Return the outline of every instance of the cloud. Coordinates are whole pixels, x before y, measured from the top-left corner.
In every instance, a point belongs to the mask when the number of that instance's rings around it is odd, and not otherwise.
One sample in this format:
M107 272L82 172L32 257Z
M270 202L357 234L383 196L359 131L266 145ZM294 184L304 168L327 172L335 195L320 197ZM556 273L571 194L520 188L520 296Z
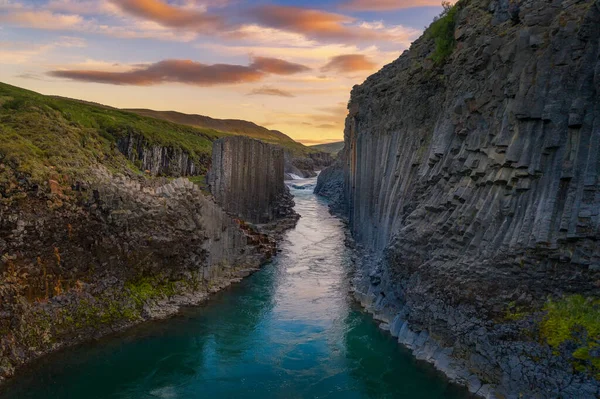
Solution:
M441 0L350 0L343 4L342 3L342 8L354 11L385 11L419 7L436 6L441 7Z
M290 97L295 97L293 94L287 91L280 89L270 87L262 86L264 87L257 88L251 91L248 95L267 95L271 96Z
M191 41L197 36L197 32L190 31L184 32L166 27L155 22L147 20L141 20L125 17L118 7L104 0L98 1L97 6L88 5L89 2L77 2L73 0L64 0L48 3L48 9L17 3L5 3L0 0L0 24L44 30L82 32L121 38L152 38L173 41ZM109 15L103 19L85 17L81 15L94 15L95 14Z
M107 0L49 0L44 7L46 9L53 12L67 13L81 15L118 14L118 8Z
M16 75L15 76L15 77L23 79L34 80L40 81L44 81L45 79L34 73L33 73L25 72L27 73L23 73Z
M235 31L227 33L224 37L235 40L242 39L255 45L265 44L286 46L307 46L316 45L315 41L308 39L303 35L298 33L286 31L278 29L266 27L254 23L239 26Z
M86 47L86 43L85 40L78 38L65 36L61 36L55 41L41 44L26 42L0 42L0 58L3 64L21 64L29 62L35 59L39 62L43 56L59 48L79 48Z
M207 86L244 83L259 81L269 74L289 74L303 71L299 64L290 63L278 59L257 57L250 66L223 64L208 65L188 60L165 60L147 65L138 65L128 71L76 70L55 70L48 73L50 76L81 81L119 85L126 85L147 86L165 83L178 83L202 86Z
M272 5L265 5L250 10L249 15L259 23L267 27L284 30L301 34L316 40L364 41L382 39L386 38L384 33L358 26L349 25L355 22L355 19L344 15L317 10L297 7Z
M362 71L369 71L374 69L377 65L365 56L360 54L347 54L333 57L330 60L326 65L320 69L324 72L335 72L344 73Z
M305 72L311 70L306 66L302 65L275 58L265 57L254 57L251 66L253 68L265 72L280 75L290 75L298 73Z
M49 11L36 11L19 9L19 8L4 10L0 7L0 22L23 27L28 27L47 30L69 30L81 25L85 21L80 15L63 14L53 13Z
M85 70L78 70L52 71L48 73L52 76L74 80L119 85L129 85L146 86L172 82L203 86L251 82L257 81L263 78L265 73L247 66L223 64L206 65L188 60L166 60L125 72L116 72Z
M190 29L198 32L209 33L223 29L225 26L225 21L222 17L208 13L202 10L193 8L186 8L173 6L168 3L158 0L109 0L123 11L133 16L146 19L157 23L161 25L177 29Z
M277 124L281 124L301 126L309 126L313 128L333 131L336 130L340 132L344 131L345 119L348 114L347 105L342 101L331 106L319 107L318 111L310 113L274 112L269 114L268 119L272 121L278 121Z

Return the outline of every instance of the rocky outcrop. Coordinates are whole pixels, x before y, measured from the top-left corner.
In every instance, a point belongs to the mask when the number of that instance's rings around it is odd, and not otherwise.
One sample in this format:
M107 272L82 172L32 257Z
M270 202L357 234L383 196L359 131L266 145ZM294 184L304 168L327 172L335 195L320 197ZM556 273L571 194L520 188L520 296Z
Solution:
M489 398L592 398L600 396L596 327L580 326L560 334L548 319L549 303L558 303L575 294L585 298L591 307L600 292L600 68L600 2L588 0L522 1L471 0L458 2L454 33L456 47L442 65L431 60L437 41L426 34L398 59L353 89L345 131L344 190L352 233L364 256L359 262L355 284L357 297L383 320L399 340L472 391ZM566 312L562 319L581 316Z
M192 176L205 174L210 160L203 154L198 155L195 159L187 152L179 148L167 147L157 144L150 144L146 138L140 135L131 133L126 136L122 137L117 140L117 146L121 153L125 155L128 159L142 171L146 171L153 176Z
M208 176L208 183L215 200L229 213L249 222L260 224L267 223L286 217L295 217L293 197L284 183L284 152L282 148L241 136L233 136L214 141L212 166Z
M333 164L334 160L331 154L323 152L316 152L310 153L305 156L297 156L287 151L285 154L285 168L284 168L286 180L292 180L296 177L305 178L313 177L317 176L317 172Z
M76 181L70 186L53 179L45 187L30 183L27 176L12 174L11 169L0 164L0 172L5 180L18 183L4 187L0 201L0 251L2 258L0 285L0 380L11 376L17 368L51 351L125 328L149 319L164 317L177 312L179 306L199 303L211 293L249 274L275 254L275 242L227 214L187 179L150 179L130 174L114 174L98 164L86 181Z
M327 198L329 202L330 209L334 212L339 214L343 214L347 211L346 208L344 198L344 171L342 162L338 160L332 165L326 168L319 174L314 192L317 195Z

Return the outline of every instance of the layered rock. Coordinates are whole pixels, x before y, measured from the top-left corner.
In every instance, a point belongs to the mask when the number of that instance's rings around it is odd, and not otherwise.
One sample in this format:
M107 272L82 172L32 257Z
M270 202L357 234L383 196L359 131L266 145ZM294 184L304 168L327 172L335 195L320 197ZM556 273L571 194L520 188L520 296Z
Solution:
M551 348L539 331L547 299L578 294L592 299L599 296L600 264L600 2L588 0L522 1L471 0L458 2L454 35L457 47L441 66L430 59L436 48L434 37L422 36L401 57L353 89L345 131L344 170L344 192L353 236L365 255L357 266L356 293L362 302L388 322L391 332L423 359L429 360L458 382L483 396L510 398L593 398L600 395L600 385L595 378L598 353L586 350L599 338L584 334ZM510 317L511 308L519 308L518 315ZM587 357L576 354L583 348Z
M295 216L293 198L284 182L284 150L280 147L264 143L260 141L240 136L232 136L215 141L213 147L213 157L212 166L208 176L208 184L215 199L227 212L249 222L260 224L267 223L290 216Z

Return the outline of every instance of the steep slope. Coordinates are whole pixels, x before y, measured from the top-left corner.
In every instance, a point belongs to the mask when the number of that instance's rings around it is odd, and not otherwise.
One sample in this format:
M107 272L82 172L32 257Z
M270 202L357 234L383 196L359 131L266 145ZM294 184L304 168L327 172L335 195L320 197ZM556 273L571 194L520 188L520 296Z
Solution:
M338 142L323 144L313 145L309 147L323 152L329 153L335 156L342 150L344 146L344 142L342 142L344 141Z
M353 89L345 128L344 171L344 195L353 236L366 255L357 263L356 294L364 304L382 317L398 340L479 395L491 398L596 398L600 393L600 197L600 0L463 0L432 26L401 57Z
M0 143L0 151L13 161L19 164L23 172L42 179L50 173L78 174L93 162L103 162L116 166L122 162L118 149L127 157L131 164L125 165L132 171L148 171L155 175L197 175L205 173L209 167L212 142L224 134L208 129L194 128L146 117L115 109L68 99L46 96L5 84L0 83L0 131L4 139Z

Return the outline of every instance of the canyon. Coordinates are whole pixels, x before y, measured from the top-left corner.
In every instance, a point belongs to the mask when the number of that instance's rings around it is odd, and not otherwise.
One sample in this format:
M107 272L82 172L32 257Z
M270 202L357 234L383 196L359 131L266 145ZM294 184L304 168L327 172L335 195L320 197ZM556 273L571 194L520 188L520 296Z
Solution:
M109 335L129 350L140 342L137 336L114 335L146 321L178 317L148 327L153 342L166 331L169 347L178 348L181 333L194 360L179 353L161 353L143 373L110 388L112 394L134 391L139 395L254 394L324 396L333 392L364 397L425 395L464 398L473 395L489 399L546 398L600 398L600 0L461 0L446 9L400 57L352 88L342 143L326 147L331 153L307 148L284 135L249 122L142 109L123 110L38 94L0 83L0 381L33 367L43 380L53 377L54 363L36 368L38 359L69 346ZM251 275L250 281L220 297L225 306L205 304L207 297ZM63 385L79 390L77 379L62 375ZM183 323L186 306L203 304ZM148 388L142 383L161 375L161 385ZM142 355L127 360L132 370L146 358ZM31 382L24 379L12 398L27 390ZM46 387L34 381L36 396L44 397ZM172 356L181 358L176 367L162 367ZM84 346L73 349L73 359L90 351ZM92 362L91 370L102 367L103 357ZM101 387L105 382L90 377L89 382ZM358 302L374 319L354 307Z
M252 139L137 117L112 108L45 96L0 84L0 251L2 262L0 285L0 380L11 377L17 370L47 354L72 345L112 334L148 320L165 318L175 314L184 306L201 304L210 295L255 272L274 257L281 235L298 221L288 188L284 184L285 148ZM253 165L254 177L230 175L235 181L224 179L225 165L239 165L239 158ZM211 153L214 160L212 176L219 176L222 184L211 196L204 176L211 168ZM234 208L222 198L245 198L244 207Z
M345 146L339 163L321 174L317 192L333 199L332 209L347 217L359 255L353 282L355 297L374 314L398 341L477 395L488 398L592 398L600 396L598 306L600 270L600 152L600 1L476 1L460 1L401 56L352 90L345 130ZM454 50L440 59L434 29L448 25Z
M293 210L294 202L288 188L284 183L284 149L245 137L237 136L218 140L214 143L212 165L207 179L210 190L217 203L226 211L248 222L260 224L268 223L287 218L296 219L297 214Z

